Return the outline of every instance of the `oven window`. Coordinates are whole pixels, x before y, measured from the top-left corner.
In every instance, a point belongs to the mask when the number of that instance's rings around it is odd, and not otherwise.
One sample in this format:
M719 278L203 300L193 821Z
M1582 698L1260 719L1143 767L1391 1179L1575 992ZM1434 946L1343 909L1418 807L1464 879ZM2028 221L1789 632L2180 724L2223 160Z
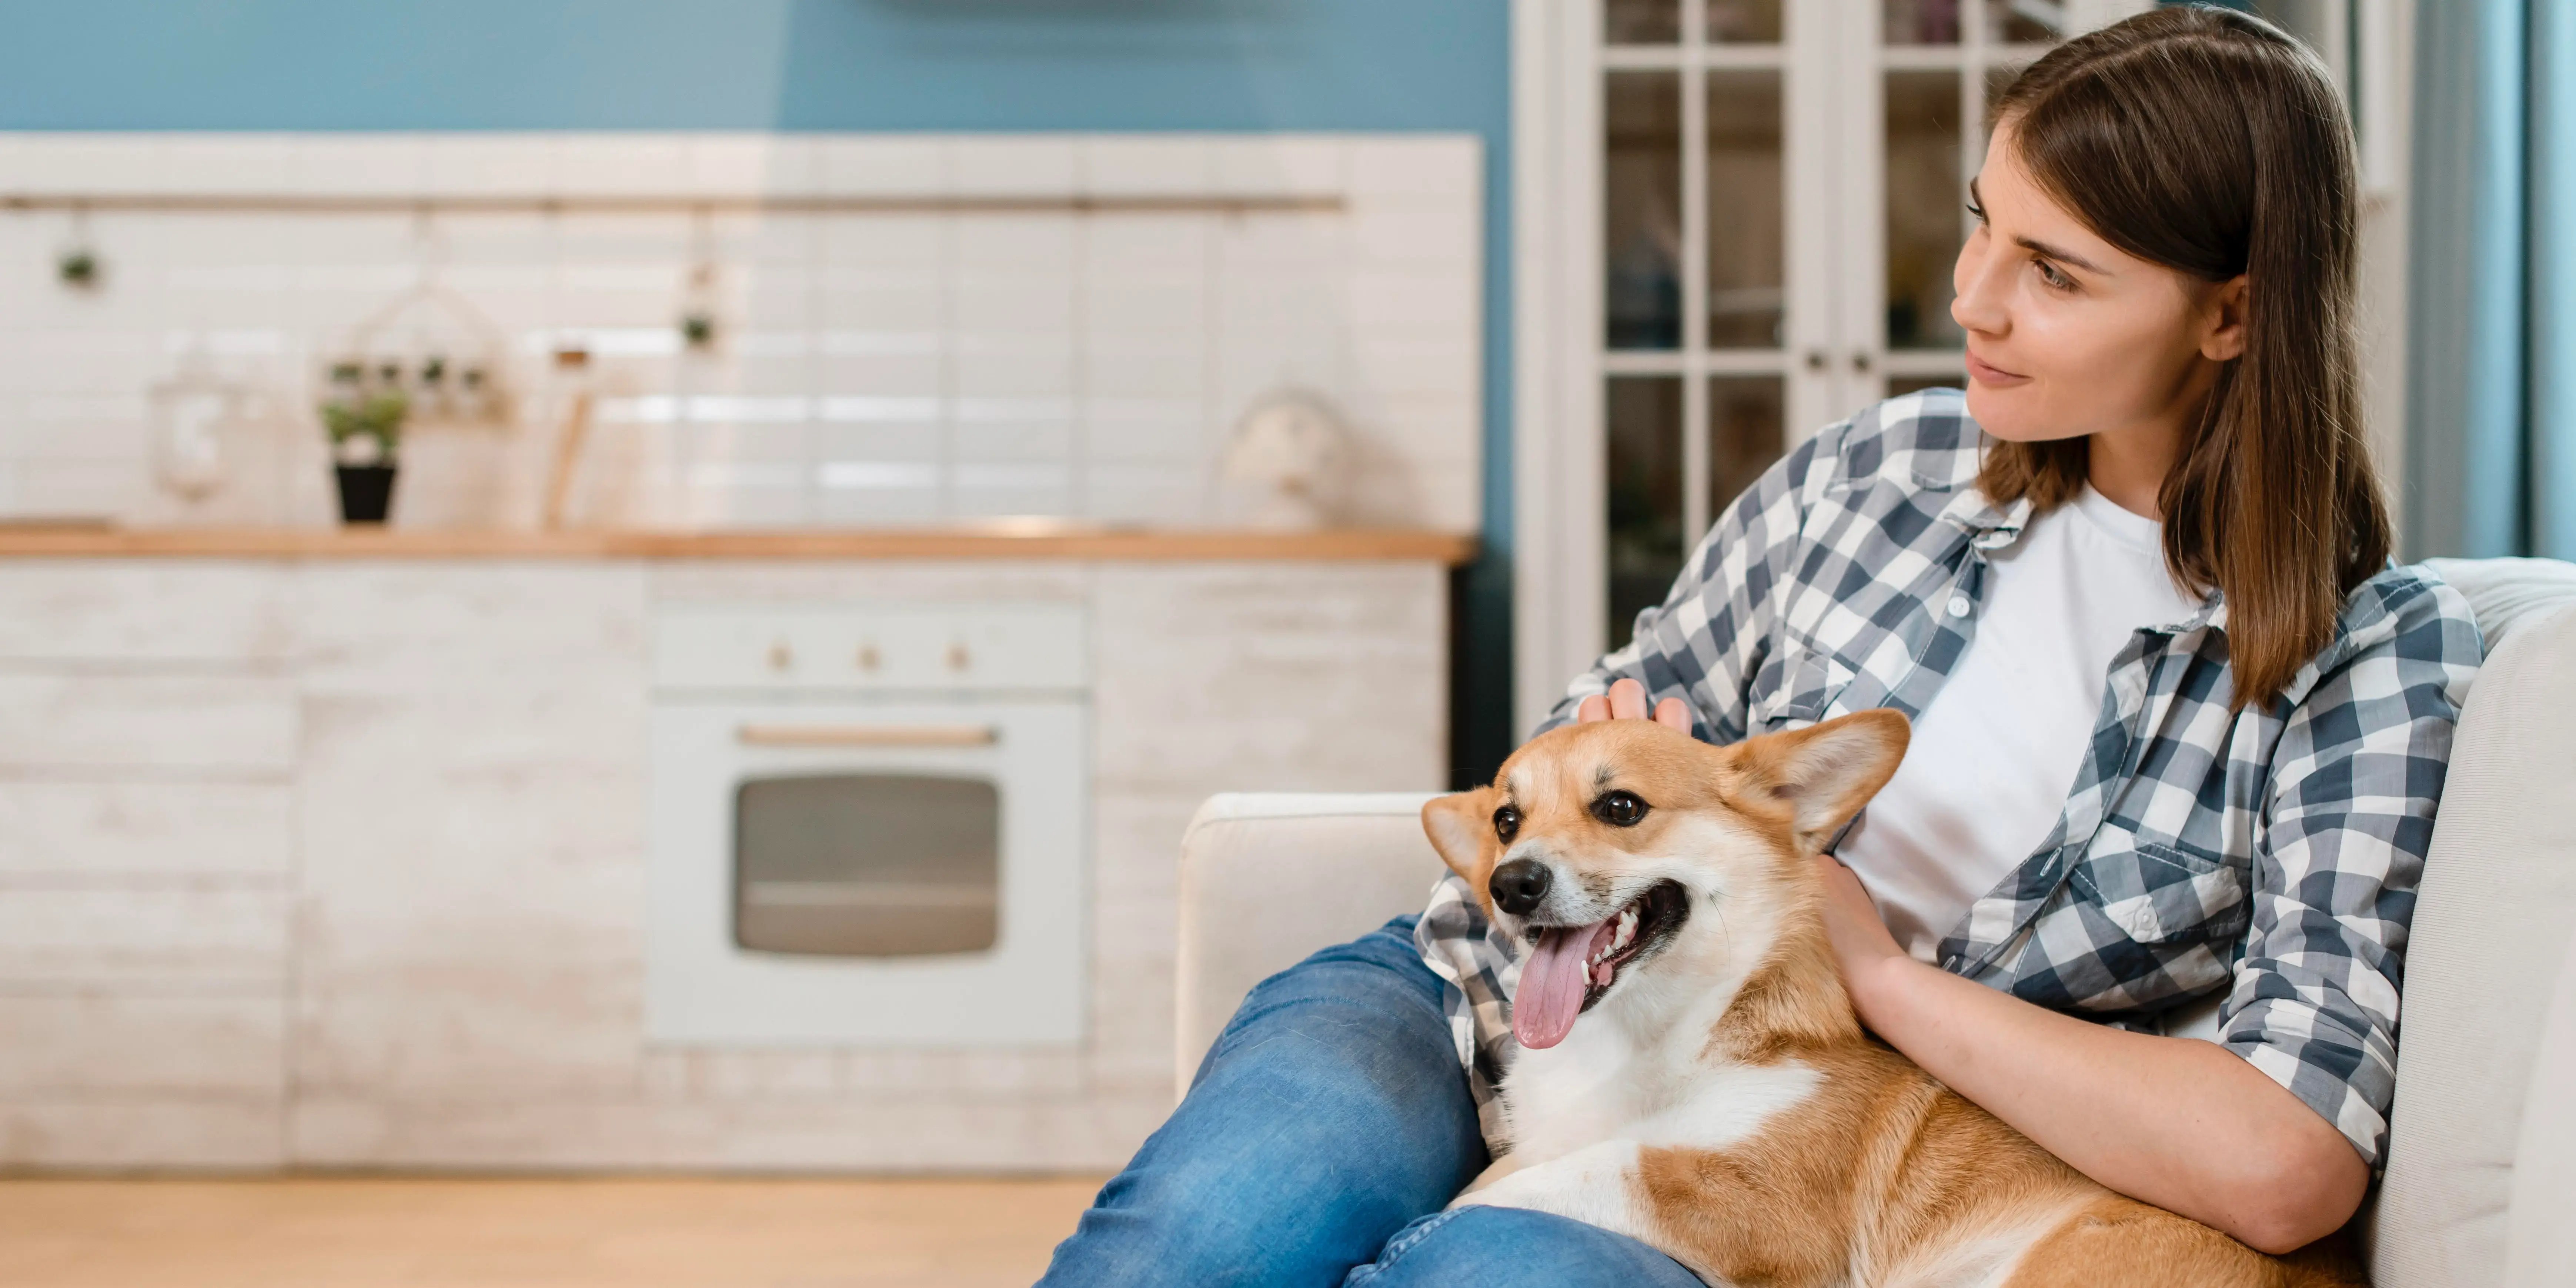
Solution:
M835 774L756 778L740 784L736 800L733 872L735 942L745 950L794 954L874 957L956 953L991 949L997 938L999 879L999 795L993 783L983 779L895 774Z

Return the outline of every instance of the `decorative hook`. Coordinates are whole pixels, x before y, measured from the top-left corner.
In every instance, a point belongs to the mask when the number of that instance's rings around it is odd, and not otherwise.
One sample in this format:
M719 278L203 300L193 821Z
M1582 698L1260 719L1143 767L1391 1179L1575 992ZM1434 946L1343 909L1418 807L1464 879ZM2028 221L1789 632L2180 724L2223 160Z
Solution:
M66 288L83 291L94 291L103 284L104 265L89 235L87 206L83 205L72 208L70 240L56 258L57 278Z
M716 269L711 207L702 204L695 209L693 229L693 264L690 270L678 329L686 349L696 352L709 352L715 347L718 329L714 296Z

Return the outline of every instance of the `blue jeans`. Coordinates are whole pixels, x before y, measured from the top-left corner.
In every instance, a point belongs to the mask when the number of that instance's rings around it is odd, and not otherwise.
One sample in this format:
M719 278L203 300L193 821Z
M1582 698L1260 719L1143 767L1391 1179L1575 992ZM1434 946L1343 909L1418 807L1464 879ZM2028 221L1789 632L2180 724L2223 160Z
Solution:
M1488 1163L1473 1103L1452 1045L1439 981L1412 947L1413 917L1402 917L1353 942L1324 950L1255 987L1204 1059L1185 1100L1100 1194L1056 1252L1041 1288L1254 1285L1500 1288L1700 1288L1689 1271L1639 1241L1557 1216L1496 1208L1441 1209Z

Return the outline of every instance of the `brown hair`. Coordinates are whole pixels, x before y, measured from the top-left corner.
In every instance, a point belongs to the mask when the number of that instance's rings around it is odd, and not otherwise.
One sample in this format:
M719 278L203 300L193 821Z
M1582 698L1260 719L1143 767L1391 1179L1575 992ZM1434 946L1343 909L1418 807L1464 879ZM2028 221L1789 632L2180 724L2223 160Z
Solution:
M2034 63L1994 101L1988 120L2013 124L2017 159L2049 195L2122 252L2213 282L2247 276L2246 348L2222 365L2204 411L2160 489L2165 560L2179 581L2225 594L2235 708L2272 701L2300 667L2331 643L2343 597L2386 564L2393 535L2362 427L2355 325L2356 259L2355 174L2350 126L2326 68L2310 51L2262 20L2218 8L2169 6L2068 41ZM1977 485L2000 503L2028 496L2043 512L2077 495L2088 475L2087 439L1992 444Z

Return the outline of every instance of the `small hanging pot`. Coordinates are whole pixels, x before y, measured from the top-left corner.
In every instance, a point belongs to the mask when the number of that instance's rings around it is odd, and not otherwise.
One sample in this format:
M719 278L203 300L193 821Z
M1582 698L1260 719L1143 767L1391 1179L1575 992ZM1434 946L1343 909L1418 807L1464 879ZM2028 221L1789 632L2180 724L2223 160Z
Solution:
M332 369L329 394L319 408L330 438L343 520L351 524L380 524L386 521L397 468L396 453L410 402L394 372L369 385L362 364L343 361Z
M387 521L397 467L389 464L355 466L338 464L335 469L342 518L345 523L355 525L379 525Z

